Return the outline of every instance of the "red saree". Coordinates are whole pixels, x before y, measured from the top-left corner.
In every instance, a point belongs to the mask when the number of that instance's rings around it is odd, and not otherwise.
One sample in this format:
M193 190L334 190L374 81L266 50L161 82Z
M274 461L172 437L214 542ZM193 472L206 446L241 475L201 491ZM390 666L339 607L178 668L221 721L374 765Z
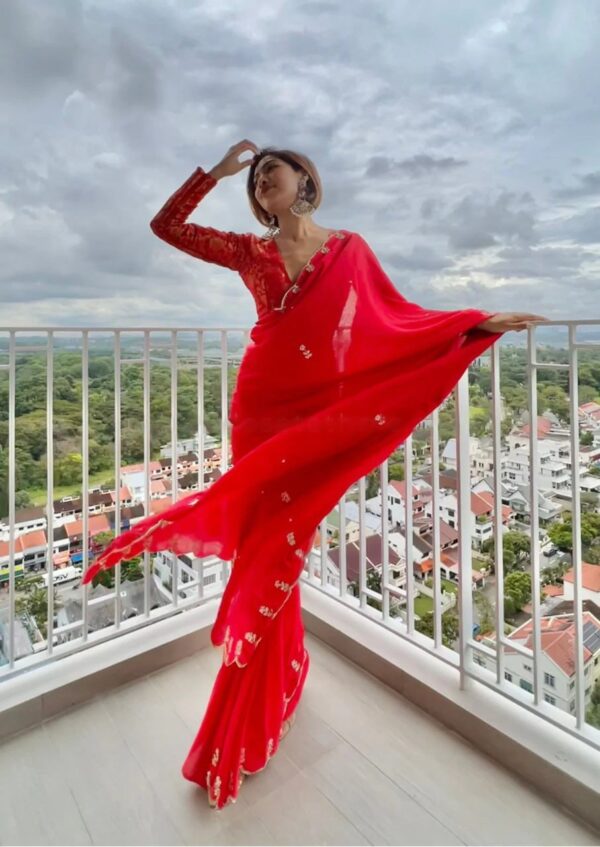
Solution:
M470 363L501 337L475 328L491 314L477 309L446 311L426 309L407 301L395 288L363 237L348 230L333 231L292 284L275 243L257 236L222 232L184 222L199 200L217 182L199 168L167 202L151 225L157 235L190 254L237 270L254 297L259 315L240 367L230 409L232 468L205 491L194 493L157 515L149 516L115 539L89 567L82 581L146 549L217 556L234 564L210 635L213 645L223 645L223 660L201 725L183 766L183 776L207 789L210 804L219 809L236 798L244 775L263 769L291 723L308 672L309 658L303 642L299 580L318 525L355 481L378 466L451 391Z

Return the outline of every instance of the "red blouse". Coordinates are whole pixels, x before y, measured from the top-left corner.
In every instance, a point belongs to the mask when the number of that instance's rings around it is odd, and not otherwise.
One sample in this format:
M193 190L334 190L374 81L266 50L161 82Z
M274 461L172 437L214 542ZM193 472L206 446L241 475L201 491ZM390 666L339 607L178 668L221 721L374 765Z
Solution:
M272 238L266 238L250 233L241 234L229 231L225 232L214 228L186 222L192 212L218 181L198 166L193 173L169 198L150 223L151 229L159 238L199 259L229 268L238 272L254 299L259 319L274 309L285 307L285 294L289 289L297 290L288 275L281 253ZM345 237L342 233L334 232L337 237ZM319 249L327 251L323 244Z

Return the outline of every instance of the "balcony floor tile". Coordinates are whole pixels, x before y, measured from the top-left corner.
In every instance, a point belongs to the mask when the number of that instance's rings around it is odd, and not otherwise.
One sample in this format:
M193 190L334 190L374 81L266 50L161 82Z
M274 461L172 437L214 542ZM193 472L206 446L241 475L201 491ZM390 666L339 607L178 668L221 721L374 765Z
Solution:
M0 747L0 843L20 844L381 844L598 845L598 836L525 783L311 634L306 635L311 665L295 723L264 771L246 778L237 802L218 813L208 806L205 792L182 778L180 768L201 720L221 659L221 650L210 647L193 656L103 694L5 742Z

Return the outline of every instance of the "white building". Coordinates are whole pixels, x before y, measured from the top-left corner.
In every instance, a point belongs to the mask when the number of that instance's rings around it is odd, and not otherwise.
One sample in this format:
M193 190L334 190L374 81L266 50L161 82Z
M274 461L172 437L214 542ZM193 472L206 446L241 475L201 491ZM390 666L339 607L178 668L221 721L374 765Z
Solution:
M121 485L125 485L129 489L134 503L145 503L145 471L144 464L140 463L121 468ZM160 461L154 460L149 462L150 483L154 480L162 479L163 471ZM151 483L149 486L152 491Z
M551 491L569 494L571 489L571 477L565 462L552 457L557 454L546 441L540 441L538 445L539 465L538 482L540 491ZM529 443L511 449L502 455L501 462L501 480L516 485L530 485L530 466Z
M45 530L47 526L47 521L44 507L30 507L23 509L19 509L15 511L15 522L14 537L16 538L25 533L32 532L39 530ZM10 536L10 527L9 516L0 518L0 541L8 541Z
M387 494L387 514L388 522L394 526L403 525L406 519L407 485L406 481L391 480L388 485ZM425 487L414 484L412 486L410 497L410 501L413 518L417 519L425 515L426 499L431 488L425 483ZM377 515L380 511L381 498L377 499L379 500Z
M472 541L472 546L476 549L480 549L485 542L493 537L494 527L494 499L493 494L483 491L479 493L470 492L470 524L469 531ZM455 492L448 492L440 496L438 503L439 516L453 528L458 528L458 500ZM511 508L501 503L502 517L502 524L504 528L509 524L511 516ZM432 517L432 505L430 501L426 508L426 514Z
M176 554L170 551L160 551L153 555L153 571L159 583L159 588L165 596L172 600L172 582L176 561L178 565L180 598L211 596L222 591L224 586L223 579L223 561L215 556L197 557L192 554ZM198 583L199 579L203 580L199 587Z
M200 453L200 442L199 433L197 432L191 437L178 439L177 444L177 449L176 454L177 456L191 452L198 454ZM209 434L205 426L204 431L204 449L214 447L220 443L219 439ZM170 458L172 455L172 441L160 446L160 458Z
M543 617L540 622L542 646L540 660L542 664L543 696L545 701L568 713L575 712L575 663L573 649L575 638L575 624L572 614ZM583 624L585 690L585 704L587 709L595 682L600 676L600 622L589 612L584 612ZM533 692L533 661L509 647L504 647L505 679L529 692ZM509 635L508 639L517 642L522 646L533 649L533 621L529 620ZM474 649L474 662L495 674L495 661ZM482 643L495 649L496 645L495 636L482 639Z

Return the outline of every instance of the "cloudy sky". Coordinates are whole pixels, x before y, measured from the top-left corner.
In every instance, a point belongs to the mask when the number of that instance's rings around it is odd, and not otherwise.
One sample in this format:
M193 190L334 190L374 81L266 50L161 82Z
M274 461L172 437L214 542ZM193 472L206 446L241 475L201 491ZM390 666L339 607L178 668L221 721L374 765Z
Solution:
M301 150L316 162L323 180L325 200L313 219L321 226L359 231L377 254L393 282L406 297L430 308L541 312L554 320L600 317L600 111L598 107L600 4L591 0L424 0L305 0L3 0L0 39L1 138L0 143L0 325L173 326L250 326L257 317L251 295L234 272L193 259L153 236L148 221L198 164L209 170L240 139ZM190 218L221 229L263 234L247 204L244 171L219 183Z

